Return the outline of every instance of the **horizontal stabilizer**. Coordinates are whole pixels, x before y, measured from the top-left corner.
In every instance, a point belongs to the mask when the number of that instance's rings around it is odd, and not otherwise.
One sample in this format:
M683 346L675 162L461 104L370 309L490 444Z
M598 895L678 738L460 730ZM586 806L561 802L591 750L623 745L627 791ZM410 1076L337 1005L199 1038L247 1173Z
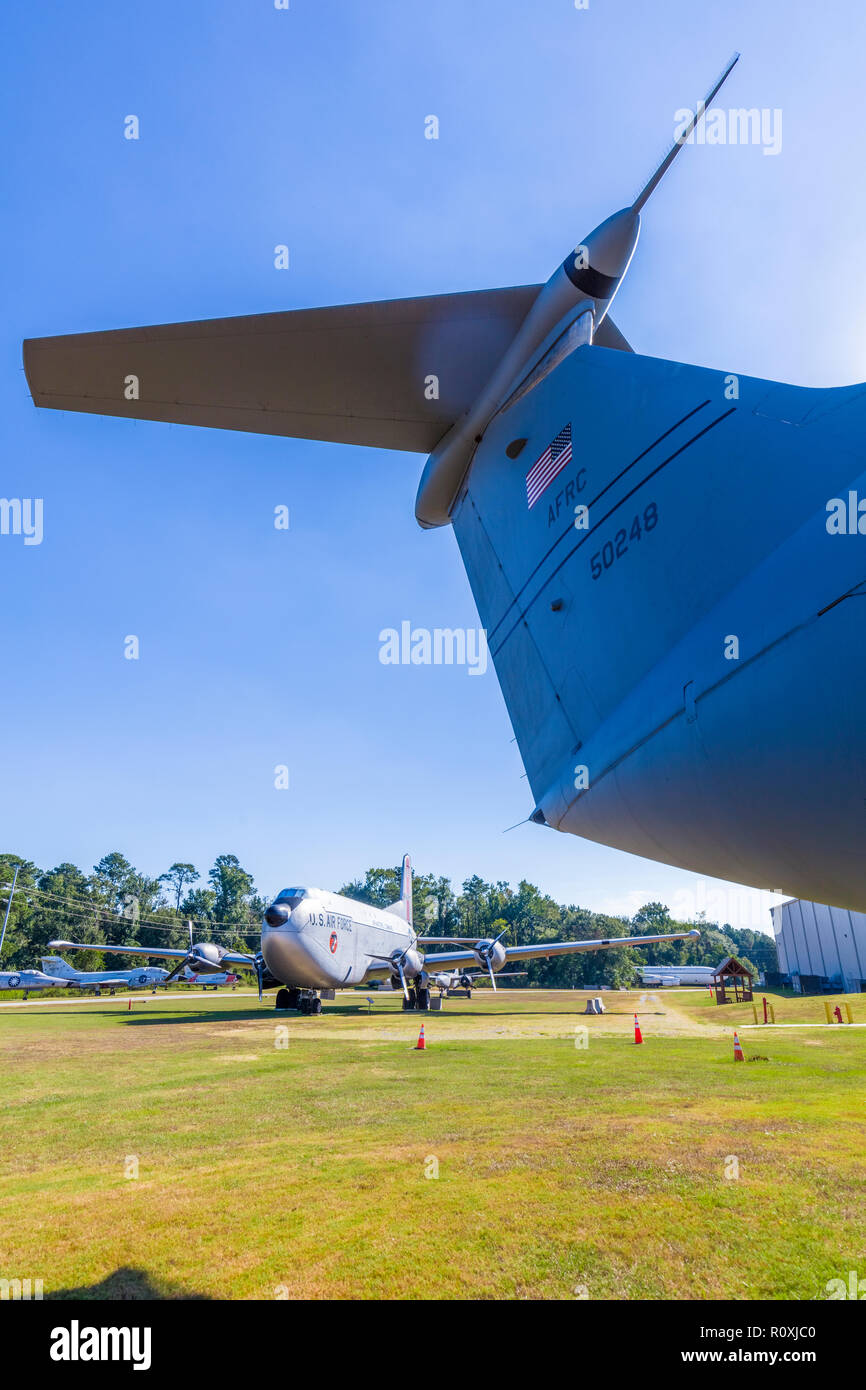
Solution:
M472 402L514 336L540 286L518 287L25 340L24 364L34 402L38 406L428 453ZM137 378L138 399L126 399L136 388L128 379Z
M35 405L43 407L428 453L477 397L514 337L541 286L533 285L33 339L24 342L24 366ZM596 340L603 346L629 348L615 327L606 320Z

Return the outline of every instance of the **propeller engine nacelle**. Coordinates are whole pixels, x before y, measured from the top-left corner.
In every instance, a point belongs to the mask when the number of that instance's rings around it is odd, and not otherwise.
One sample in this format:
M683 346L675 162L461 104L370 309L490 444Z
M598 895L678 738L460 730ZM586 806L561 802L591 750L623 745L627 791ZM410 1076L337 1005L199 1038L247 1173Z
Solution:
M390 962L392 973L392 983L394 987L402 989L404 997L408 999L407 979L426 981L427 975L423 967L423 958L415 948L408 948L403 951L394 951L390 957L384 958Z
M191 948L186 963L198 973L221 973L223 969L222 963L225 952L223 948L213 943L198 943Z
M501 938L506 934L508 927L494 939L481 939L474 945L473 952L479 963L489 976L492 989L496 991L495 973L501 970L507 959L507 950L501 943Z
M408 978L416 978L425 974L423 967L423 959L417 950L409 949L402 954L401 958L404 975Z
M505 965L507 957L505 948L499 940L487 939L477 942L474 948L474 953L481 967L486 971L498 971Z

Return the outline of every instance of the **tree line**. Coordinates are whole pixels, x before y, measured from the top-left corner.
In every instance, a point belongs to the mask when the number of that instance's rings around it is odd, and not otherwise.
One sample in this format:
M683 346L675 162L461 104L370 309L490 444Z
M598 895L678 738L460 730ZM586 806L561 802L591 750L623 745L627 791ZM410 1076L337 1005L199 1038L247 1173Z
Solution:
M262 915L269 902L256 894L253 878L233 855L220 855L204 876L188 862L177 862L156 879L140 872L119 851L105 855L88 874L67 861L45 872L29 861L12 854L0 854L0 912L5 912L16 867L18 871L3 951L3 969L36 968L51 939L70 939L84 942L167 947L189 945L187 920L193 920L196 940L212 936L231 949L246 951L256 948ZM74 963L81 969L101 968L102 953L96 951L79 954ZM118 957L109 957L108 968L119 968Z
M419 935L496 937L505 930L504 945L518 946L548 940L605 939L642 934L661 934L699 928L701 938L656 944L647 948L625 947L526 962L526 975L511 982L516 987L535 985L548 988L591 988L633 985L636 967L650 963L657 965L718 965L727 955L734 955L753 972L779 970L775 941L770 934L707 921L703 912L690 921L675 921L664 903L652 902L643 905L634 916L601 914L573 905L563 905L524 879L515 890L505 881L490 883L475 875L465 880L457 894L447 878L415 873L413 885L413 911L415 928ZM363 878L346 884L338 891L381 908L399 898L401 870L399 866L391 869L370 869Z
M89 874L68 862L46 871L17 855L0 855L0 913L5 912L13 876L18 871L3 952L3 969L37 967L51 939L152 947L184 947L190 943L186 922L192 920L197 942L213 939L238 952L258 949L262 914L271 898L263 897L235 855L219 855L204 875L192 863L176 862L155 879L140 872L118 851L105 855ZM413 886L414 923L418 933L446 937L494 937L505 930L505 945L527 945L534 941L565 941L702 929L699 941L668 941L646 948L629 947L527 962L527 974L514 980L514 987L609 988L635 983L635 965L717 965L727 955L734 955L752 970L778 970L776 943L769 934L704 920L701 912L692 922L674 922L663 902L647 902L633 917L611 916L558 902L524 879L515 889L504 881L489 883L474 873L456 892L448 877L416 873ZM373 869L337 891L383 909L400 897L400 865L389 869ZM80 969L120 969L121 957L96 950L75 957Z
M204 875L191 863L177 861L155 879L139 871L119 851L105 855L88 874L69 862L47 871L13 854L0 854L0 914L5 912L13 876L18 871L3 952L3 969L36 968L51 939L166 947L188 946L187 920L193 920L195 940L215 939L228 948L250 952L258 948L261 920L270 898L259 896L253 878L232 854L219 855ZM669 965L717 965L726 955L735 955L754 972L778 970L775 942L769 934L705 921L703 914L688 922L674 921L664 903L648 902L633 916L598 914L582 907L561 904L524 879L515 889L503 881L488 883L476 874L464 881L458 893L446 877L416 873L413 885L414 923L419 935L495 937L505 930L505 945L523 945L539 941L621 937L700 928L700 939L656 944L649 948L622 948L526 963L527 974L514 980L515 987L594 988L634 984L636 967L646 963ZM337 892L382 908L400 898L400 867L368 869L364 877L342 885ZM121 956L96 950L75 957L79 969L120 968Z

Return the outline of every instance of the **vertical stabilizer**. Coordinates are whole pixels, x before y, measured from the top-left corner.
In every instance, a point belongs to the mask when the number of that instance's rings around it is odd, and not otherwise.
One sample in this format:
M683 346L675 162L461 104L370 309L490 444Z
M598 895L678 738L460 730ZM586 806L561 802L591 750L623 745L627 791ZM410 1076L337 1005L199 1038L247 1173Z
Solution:
M398 901L392 904L385 910L404 919L411 929L413 925L412 890L413 883L411 857L407 854L403 856L401 879L401 895Z
M41 965L44 972L52 977L68 979L76 979L79 972L76 972L67 961L59 957L48 957L46 958L41 958Z

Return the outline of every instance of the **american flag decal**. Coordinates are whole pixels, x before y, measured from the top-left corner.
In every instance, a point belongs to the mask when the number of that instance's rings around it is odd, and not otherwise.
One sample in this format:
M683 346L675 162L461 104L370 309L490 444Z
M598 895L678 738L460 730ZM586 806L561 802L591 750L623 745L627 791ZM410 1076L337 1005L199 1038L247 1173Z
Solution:
M526 477L527 507L531 509L554 478L572 461L572 429L570 421L558 434L530 469Z

